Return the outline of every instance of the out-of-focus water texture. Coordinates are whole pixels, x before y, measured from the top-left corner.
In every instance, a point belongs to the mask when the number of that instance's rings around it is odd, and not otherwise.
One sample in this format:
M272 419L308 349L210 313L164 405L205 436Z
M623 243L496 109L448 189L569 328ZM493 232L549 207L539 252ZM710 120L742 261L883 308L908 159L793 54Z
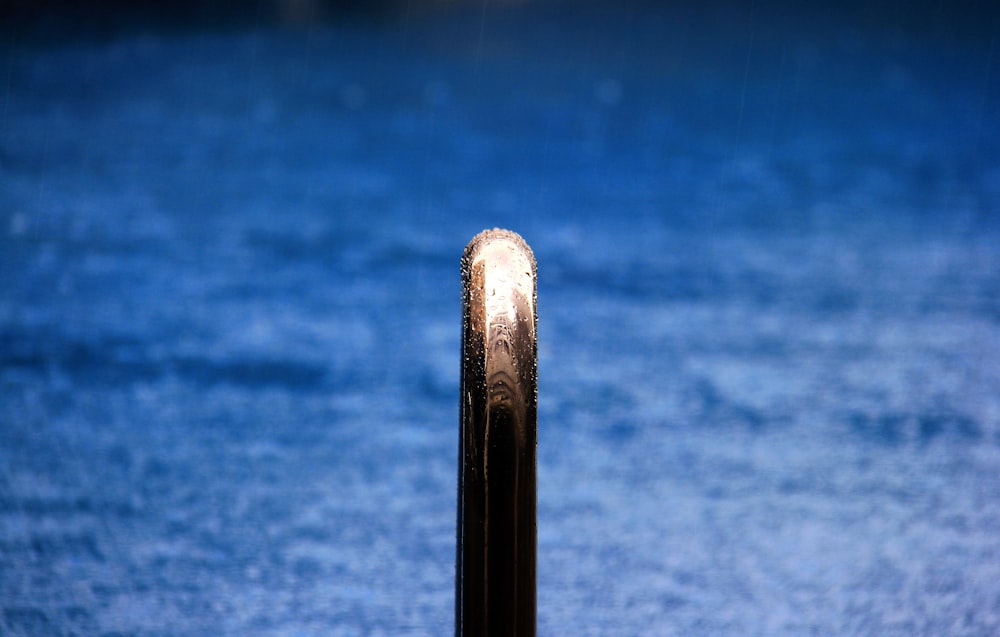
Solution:
M539 265L539 635L992 636L1000 630L1000 23L988 3L660 3L492 2L268 5L204 10L147 3L96 10L7 2L0 62L0 635L448 635L452 629L459 347L459 258L466 242L484 227L511 227L533 246Z

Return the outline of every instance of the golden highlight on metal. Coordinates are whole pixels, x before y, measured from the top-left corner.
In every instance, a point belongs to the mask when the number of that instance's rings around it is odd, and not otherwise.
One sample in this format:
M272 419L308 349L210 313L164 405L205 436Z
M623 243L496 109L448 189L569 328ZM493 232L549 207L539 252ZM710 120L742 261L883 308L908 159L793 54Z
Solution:
M456 608L455 631L457 637L535 636L536 626L536 543L537 350L536 263L530 248L518 234L496 228L479 233L466 247L462 261L463 302L456 575Z

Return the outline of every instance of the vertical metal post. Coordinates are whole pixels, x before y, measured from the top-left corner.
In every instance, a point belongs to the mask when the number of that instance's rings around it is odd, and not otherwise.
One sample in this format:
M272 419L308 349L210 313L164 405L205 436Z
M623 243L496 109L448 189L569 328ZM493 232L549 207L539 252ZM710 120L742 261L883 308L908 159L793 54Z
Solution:
M536 264L530 248L518 234L496 228L479 233L467 246L462 259L463 309L456 578L456 608L455 631L457 637L534 637L536 630L536 544L537 347Z

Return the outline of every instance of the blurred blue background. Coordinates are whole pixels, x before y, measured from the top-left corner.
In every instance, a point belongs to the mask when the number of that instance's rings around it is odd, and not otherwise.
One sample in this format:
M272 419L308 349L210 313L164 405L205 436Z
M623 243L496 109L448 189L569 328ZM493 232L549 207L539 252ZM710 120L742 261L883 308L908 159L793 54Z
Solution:
M996 635L1000 628L1000 25L991 3L614 2L609 1L69 3L5 0L0 12L0 635L446 635L452 631L460 307L458 261L465 243L483 227L506 226L527 238L539 263L539 635Z

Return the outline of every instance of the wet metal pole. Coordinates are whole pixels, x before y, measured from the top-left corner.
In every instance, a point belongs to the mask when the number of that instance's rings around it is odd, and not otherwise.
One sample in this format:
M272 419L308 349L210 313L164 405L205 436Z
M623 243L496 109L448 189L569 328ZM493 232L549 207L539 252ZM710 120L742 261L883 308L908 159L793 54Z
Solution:
M537 359L536 266L532 252L520 236L510 231L495 229L479 233L466 247L462 261L463 305L456 580L456 637L534 637L536 630L536 521Z

